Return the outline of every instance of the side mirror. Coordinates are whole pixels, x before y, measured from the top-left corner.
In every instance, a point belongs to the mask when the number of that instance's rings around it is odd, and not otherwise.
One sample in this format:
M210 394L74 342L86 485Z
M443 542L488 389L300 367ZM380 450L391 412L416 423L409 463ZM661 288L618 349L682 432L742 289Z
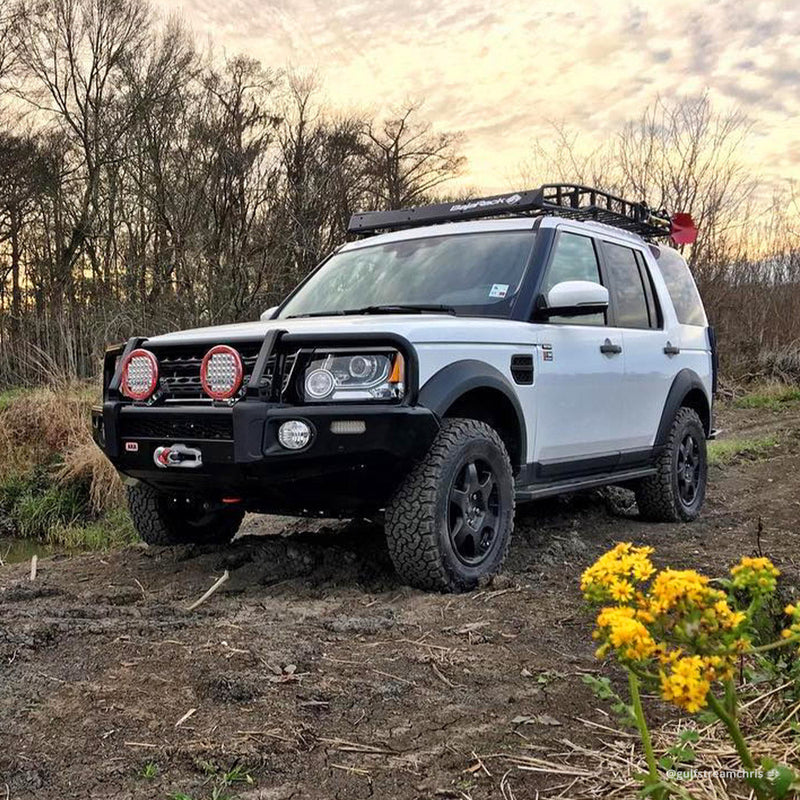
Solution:
M268 321L273 319L275 314L278 310L278 306L274 306L264 311L260 316L260 321Z
M555 316L580 316L601 313L607 309L609 304L609 294L607 288L595 282L575 280L561 282L552 287L546 296L546 307L538 309L543 317Z

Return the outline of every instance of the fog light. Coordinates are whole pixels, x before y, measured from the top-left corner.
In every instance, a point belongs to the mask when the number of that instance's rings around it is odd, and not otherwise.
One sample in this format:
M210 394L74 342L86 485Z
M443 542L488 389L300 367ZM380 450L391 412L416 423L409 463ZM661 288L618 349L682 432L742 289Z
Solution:
M284 448L292 450L297 450L301 449L307 445L311 438L311 429L308 424L300 420L290 420L281 424L278 430L278 438L280 443Z
M331 423L330 429L333 434L340 434L344 435L349 434L364 434L366 427L365 420L336 420Z

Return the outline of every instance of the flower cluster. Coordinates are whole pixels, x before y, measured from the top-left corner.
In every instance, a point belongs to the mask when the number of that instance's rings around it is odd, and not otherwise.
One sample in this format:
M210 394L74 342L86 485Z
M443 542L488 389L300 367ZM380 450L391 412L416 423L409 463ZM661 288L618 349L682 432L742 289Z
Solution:
M751 648L748 614L736 608L733 596L714 586L709 578L693 570L665 569L657 573L650 560L652 548L620 543L602 556L582 574L581 588L587 601L600 606L594 638L600 642L597 652L599 658L612 654L638 674L658 681L663 698L690 712L698 711L705 706L712 683L732 677L737 657ZM731 570L733 580L723 584L759 597L775 590L778 571L766 558L745 558ZM786 611L794 620L784 636L800 635L800 610L790 606Z
M620 543L603 555L591 566L584 571L581 581L581 590L590 602L599 603L611 600L620 603L627 603L634 598L636 585L649 579L656 571L649 558L653 551L653 547L636 547L629 543Z
M732 583L735 588L745 590L754 595L764 595L773 593L778 585L776 580L780 573L767 557L743 557L739 563L730 570L733 577Z
M602 608L597 620L598 629L595 633L595 638L603 638L604 642L597 651L598 657L603 657L612 647L624 658L631 661L642 661L653 655L657 648L656 644L647 628L636 616L636 612L633 608L624 606Z
M788 627L782 631L782 636L786 639L800 637L800 607L790 604L785 607L784 611L786 615L790 617L792 621ZM800 653L800 648L798 648L798 652Z
M670 668L666 671L662 669L659 674L662 696L665 700L670 701L690 712L697 712L706 705L706 700L710 687L710 683L703 657L696 656L677 656L669 660Z

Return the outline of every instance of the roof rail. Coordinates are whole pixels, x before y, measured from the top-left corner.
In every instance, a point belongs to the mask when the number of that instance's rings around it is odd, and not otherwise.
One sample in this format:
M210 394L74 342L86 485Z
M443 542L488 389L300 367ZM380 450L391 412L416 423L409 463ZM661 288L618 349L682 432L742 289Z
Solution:
M632 202L595 188L572 184L546 184L537 189L456 202L443 203L397 210L364 212L353 214L348 225L348 233L363 235L433 224L502 216L530 216L553 215L584 221L594 220L635 233L647 239L670 236L672 228L670 217L665 211L654 212L643 202Z

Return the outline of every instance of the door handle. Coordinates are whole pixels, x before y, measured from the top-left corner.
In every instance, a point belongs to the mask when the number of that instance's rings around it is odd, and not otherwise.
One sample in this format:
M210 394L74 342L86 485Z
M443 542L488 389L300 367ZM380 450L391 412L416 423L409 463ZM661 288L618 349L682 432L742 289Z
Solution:
M674 356L680 354L681 351L679 347L673 346L670 341L667 341L666 345L663 349L664 353L669 356Z
M619 354L623 351L621 345L613 344L610 339L606 338L604 342L600 347L600 352L604 354L611 355Z

